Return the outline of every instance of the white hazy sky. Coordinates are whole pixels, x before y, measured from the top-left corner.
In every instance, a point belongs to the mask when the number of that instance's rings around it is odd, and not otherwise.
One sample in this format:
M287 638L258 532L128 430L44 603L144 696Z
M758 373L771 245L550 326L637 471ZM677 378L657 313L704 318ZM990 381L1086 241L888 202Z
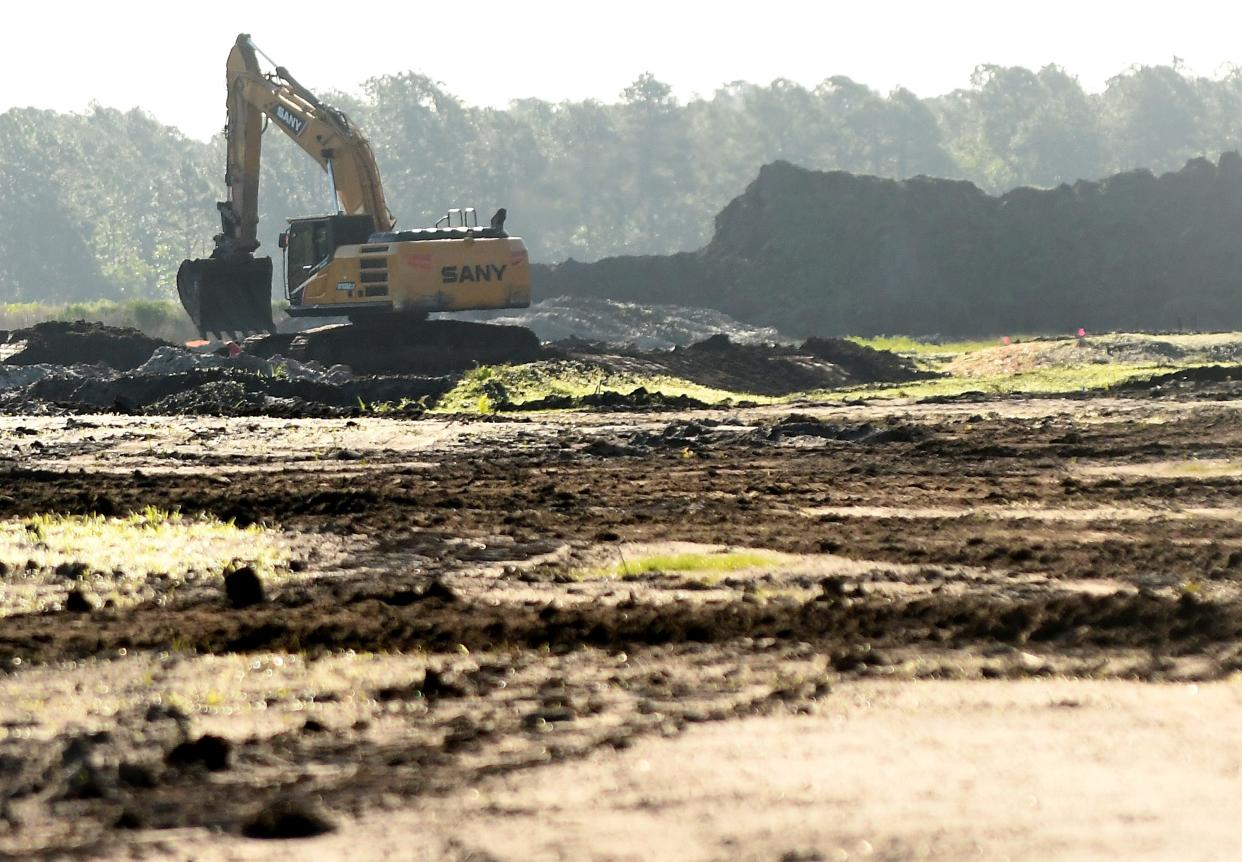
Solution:
M139 106L196 138L206 138L223 126L223 62L238 32L249 32L258 46L312 89L357 92L368 77L414 69L441 81L467 103L504 106L513 98L578 99L592 97L610 102L644 70L671 84L682 100L737 79L765 84L780 76L809 85L840 73L885 92L900 84L926 97L967 85L975 64L1063 65L1092 91L1132 64L1167 64L1177 55L1191 72L1217 77L1232 62L1242 63L1242 2L1115 2L1111 0L874 0L867 2L644 0L519 0L510 3L467 0L331 3L311 0L235 3L47 0L0 6L5 38L0 53L0 111L19 105L80 112L92 102L123 109Z

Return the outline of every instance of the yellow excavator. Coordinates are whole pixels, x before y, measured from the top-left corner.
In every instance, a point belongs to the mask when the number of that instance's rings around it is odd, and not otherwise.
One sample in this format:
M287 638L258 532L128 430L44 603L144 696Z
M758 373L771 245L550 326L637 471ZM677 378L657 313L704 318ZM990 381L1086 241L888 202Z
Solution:
M179 298L202 335L224 337L274 331L271 305L272 259L258 256L258 199L262 135L271 125L283 131L326 171L332 202L331 214L288 219L288 229L280 235L288 313L292 317L348 317L352 323L321 327L285 337L285 348L297 358L351 365L358 374L402 370L439 373L475 363L530 360L539 354L539 339L523 328L425 318L431 312L526 308L530 302L530 269L524 241L505 232L503 207L482 227L473 208L452 209L430 229L398 230L387 204L372 149L344 113L323 103L241 33L227 58L227 200L217 203L222 227L210 258L183 261L176 276ZM263 73L257 57L262 56L274 69Z

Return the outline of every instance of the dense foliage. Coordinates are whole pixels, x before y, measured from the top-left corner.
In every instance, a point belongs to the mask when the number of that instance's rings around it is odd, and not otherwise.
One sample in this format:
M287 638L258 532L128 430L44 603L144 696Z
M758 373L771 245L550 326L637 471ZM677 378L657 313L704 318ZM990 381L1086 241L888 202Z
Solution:
M361 99L326 94L364 129L377 152L392 207L404 225L425 224L453 205L477 205L485 218L498 206L509 207L511 228L525 236L536 260L593 259L616 254L651 254L698 248L710 239L714 216L754 178L760 165L780 159L815 169L836 169L894 177L926 175L969 179L991 193L1023 184L1049 186L1141 166L1161 170L1179 167L1189 157L1238 147L1242 128L1242 71L1217 80L1191 77L1172 67L1137 67L1114 78L1102 94L1086 94L1072 76L1053 65L1039 70L979 67L970 88L927 100L900 89L886 96L839 76L810 89L783 80L764 86L738 82L681 105L666 85L647 74L640 77L614 103L517 101L504 110L466 106L424 75L407 73L370 80ZM0 115L0 300L167 297L180 259L205 253L218 226L213 203L221 193L222 142L196 142L138 112L123 113L100 107L78 116L22 108ZM274 131L266 137L262 200L264 248L271 253L285 216L325 211L329 193L317 167Z

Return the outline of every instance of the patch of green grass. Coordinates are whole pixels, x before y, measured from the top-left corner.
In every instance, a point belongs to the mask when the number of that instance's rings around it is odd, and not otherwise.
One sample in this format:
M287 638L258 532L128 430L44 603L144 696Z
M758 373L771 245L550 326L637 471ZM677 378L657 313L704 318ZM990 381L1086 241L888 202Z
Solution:
M926 371L943 371L948 364L965 355L998 346L1001 342L999 338L933 343L906 336L877 336L868 338L856 337L848 337L849 341L878 350L886 350L908 358L919 368Z
M1170 462L1165 466L1165 470L1169 475L1178 476L1203 477L1222 477L1238 475L1242 470L1242 462L1231 460L1214 460L1212 461L1192 461Z
M467 373L454 389L441 398L433 411L440 413L489 413L505 402L519 405L552 396L578 398L604 392L628 393L640 387L670 397L686 396L711 404L747 400L759 403L771 403L774 399L706 387L676 377L612 372L599 366L576 361L552 361L513 366L482 366Z
M777 558L771 554L747 551L714 553L689 553L666 555L656 555L630 560L622 560L615 565L601 568L582 573L580 577L611 578L621 578L653 573L687 573L718 574L771 565L777 562Z
M846 340L878 350L885 350L900 354L923 356L948 355L962 355L997 346L1001 343L1000 338L955 341L938 343L923 341L907 336L876 336L867 338L851 336Z
M875 385L812 393L812 397L826 401L866 398L871 399L923 398L935 396L952 396L974 391L998 395L1029 394L1049 394L1104 390L1128 381L1145 379L1169 371L1169 367L1150 364L1140 365L1112 364L1088 364L1041 369L1017 374L967 378L950 377L918 381L896 385Z
M230 564L250 564L265 576L287 563L291 552L278 535L257 525L242 528L209 516L187 517L178 512L150 508L124 517L40 515L24 519L0 522L0 562L5 573L0 579L0 616L46 609L61 601L69 588L80 588L99 600L112 599L117 606L158 598L199 577L219 577Z

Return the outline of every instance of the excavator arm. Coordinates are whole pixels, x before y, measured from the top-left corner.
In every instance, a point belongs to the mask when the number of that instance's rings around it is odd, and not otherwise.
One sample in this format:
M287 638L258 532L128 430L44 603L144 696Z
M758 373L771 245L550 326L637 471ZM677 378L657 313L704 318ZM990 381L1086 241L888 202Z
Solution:
M258 196L262 133L268 123L285 133L327 172L335 199L334 206L347 215L372 215L378 231L391 230L394 220L386 204L377 165L369 145L343 112L322 103L281 65L267 75L261 71L257 57L258 51L247 34L240 34L227 60L228 107L226 183L230 200L220 203L224 236L230 251L248 252L257 248Z
M258 247L258 199L263 132L271 124L283 131L328 173L336 210L349 215L371 215L377 231L391 231L395 221L386 204L378 169L370 146L342 112L322 103L281 65L265 74L258 63L259 52L247 34L240 34L226 62L227 89L226 174L227 200L218 203L222 228L210 258L184 261L178 272L177 285L181 301L202 334L273 330L270 305L271 259L253 257Z

